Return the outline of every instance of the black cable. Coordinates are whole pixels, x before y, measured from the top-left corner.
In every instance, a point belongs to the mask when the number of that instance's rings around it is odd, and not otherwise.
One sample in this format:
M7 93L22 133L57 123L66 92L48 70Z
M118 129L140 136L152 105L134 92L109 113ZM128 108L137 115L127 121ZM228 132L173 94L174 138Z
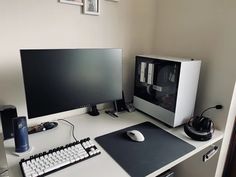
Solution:
M206 109L201 113L200 117L202 117L204 113L210 109L214 109L212 108L218 109L222 109L224 107L221 105L215 105L217 106L210 107Z
M1 175L7 172L9 170L6 170L2 172L0 174Z
M72 135L75 141L78 141L75 136L74 133L74 125L70 122L64 119L58 119L58 121L64 121L71 125L72 127Z
M210 107L206 109L201 113L200 117L202 117L204 113L210 109L212 109L216 107L214 106L212 107Z

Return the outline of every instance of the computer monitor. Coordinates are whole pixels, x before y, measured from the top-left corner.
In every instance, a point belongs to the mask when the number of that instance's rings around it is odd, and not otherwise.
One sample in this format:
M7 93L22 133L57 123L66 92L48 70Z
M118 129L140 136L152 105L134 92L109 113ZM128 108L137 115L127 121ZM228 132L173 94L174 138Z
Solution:
M122 49L24 49L20 50L23 74L24 83L28 115L29 118L33 118L61 112L79 108L117 100L122 98Z

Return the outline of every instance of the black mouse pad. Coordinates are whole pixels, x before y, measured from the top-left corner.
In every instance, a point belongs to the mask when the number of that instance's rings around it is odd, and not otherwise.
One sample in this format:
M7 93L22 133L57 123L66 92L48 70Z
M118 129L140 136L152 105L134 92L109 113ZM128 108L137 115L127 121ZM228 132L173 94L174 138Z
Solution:
M195 147L189 144L149 122L145 122L140 124L133 126L120 130L95 138L95 139L115 161L132 177L142 177L147 175L155 171L169 163L177 159L191 151L195 149ZM135 142L129 139L125 132L129 130L137 130L141 132L145 137L145 141L141 142Z

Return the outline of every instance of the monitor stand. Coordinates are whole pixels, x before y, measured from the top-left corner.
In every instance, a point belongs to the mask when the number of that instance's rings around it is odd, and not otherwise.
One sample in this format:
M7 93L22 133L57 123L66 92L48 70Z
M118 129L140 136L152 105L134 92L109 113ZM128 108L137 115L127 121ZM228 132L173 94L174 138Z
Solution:
M90 111L88 113L89 115L94 116L98 116L99 114L98 110L96 105L94 105L90 107Z

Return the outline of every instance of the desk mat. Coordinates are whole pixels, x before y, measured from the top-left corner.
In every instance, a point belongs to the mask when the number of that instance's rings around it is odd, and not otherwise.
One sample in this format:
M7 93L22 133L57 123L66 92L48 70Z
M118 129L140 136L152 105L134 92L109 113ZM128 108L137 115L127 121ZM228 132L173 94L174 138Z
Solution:
M191 151L195 149L195 147L189 144L149 122L146 122L136 125L120 130L111 133L95 138L95 139L115 161L132 177L142 177L147 175L155 171L169 163L177 159ZM141 142L135 142L130 140L126 134L127 130L138 130L145 136L145 141Z

